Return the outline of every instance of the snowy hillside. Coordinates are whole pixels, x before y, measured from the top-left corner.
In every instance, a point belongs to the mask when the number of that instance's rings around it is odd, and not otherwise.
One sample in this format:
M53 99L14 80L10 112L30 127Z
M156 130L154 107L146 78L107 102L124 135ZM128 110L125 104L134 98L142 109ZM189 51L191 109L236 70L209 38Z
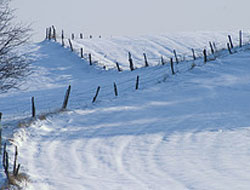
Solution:
M128 52L130 52L134 61L135 66L139 68L145 66L143 55L144 52L147 56L148 61L151 66L160 64L162 56L167 63L173 55L173 50L176 50L177 54L179 60L189 60L193 58L191 49L193 48L197 57L203 55L202 51L206 48L210 52L209 42L214 43L216 47L214 48L218 49L226 48L226 44L228 41L227 35L230 34L233 36L233 42L238 45L239 43L238 32L233 31L229 33L227 32L217 32L213 33L209 32L183 33L160 35L132 37L118 36L103 39L97 38L92 37L92 39L79 39L79 37L72 42L75 50L79 52L81 47L83 48L86 58L89 53L93 54L92 55L94 60L98 62L99 65L104 65L110 68L116 68L115 62L118 62L123 69L129 69L128 58ZM249 41L250 37L248 33L245 33L245 43ZM66 39L65 43L68 45L68 41Z
M204 190L219 189L250 189L250 166L249 162L250 154L250 56L249 45L245 46L232 55L225 51L218 52L216 60L204 63L202 58L194 61L185 61L175 65L176 74L172 76L169 64L159 65L160 56L168 58L173 56L172 50L176 49L179 55L184 55L190 60L192 47L200 54L209 41L216 42L218 49L225 48L228 33L197 33L134 38L122 37L116 37L109 39L94 39L74 40L73 44L76 49L83 47L86 54L91 53L101 66L103 62L110 68L114 68L114 62L118 61L124 69L128 69L127 54L130 50L137 67L144 65L142 53L146 53L149 59L150 67L129 71L117 72L116 69L105 70L97 66L89 66L88 61L80 58L68 49L63 47L58 43L47 41L36 44L34 48L38 60L32 65L33 73L19 91L14 90L6 94L0 94L0 106L3 113L3 129L5 133L5 138L9 137L9 128L21 119L30 118L30 98L34 96L38 114L42 112L47 112L61 107L67 86L72 84L72 92L70 96L69 111L58 115L53 115L42 121L35 122L31 127L14 129L14 144L18 145L20 154L19 161L22 165L21 170L29 174L32 181L27 189L49 189L124 190L160 190L173 189L180 190L189 189ZM95 94L97 86L102 87L96 102L92 104L92 99ZM136 76L140 76L139 89L135 90ZM119 96L115 97L113 85L116 81ZM237 34L232 32L234 42L238 44ZM249 40L245 33L245 43Z

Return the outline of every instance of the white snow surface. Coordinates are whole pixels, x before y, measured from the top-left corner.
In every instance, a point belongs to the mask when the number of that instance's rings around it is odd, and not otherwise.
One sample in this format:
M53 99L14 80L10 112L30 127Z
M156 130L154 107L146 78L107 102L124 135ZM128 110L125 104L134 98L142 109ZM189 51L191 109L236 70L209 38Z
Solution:
M216 49L226 48L226 44L228 41L228 34L232 35L232 39L235 44L239 44L238 36L238 32L232 31L230 32L206 32L180 33L156 35L146 35L137 37L129 36L115 36L111 38L103 38L105 39L94 37L91 39L82 39L76 38L72 43L75 50L80 54L80 48L84 49L85 56L87 59L90 52L92 55L92 59L100 65L104 65L109 68L116 68L115 62L118 62L123 69L129 69L128 58L128 52L130 52L134 63L137 68L143 67L145 65L144 61L143 52L147 55L149 65L153 66L159 64L162 56L165 62L169 62L169 60L173 55L173 50L176 50L177 54L179 60L188 60L193 59L191 49L194 48L196 56L203 56L203 51L205 47L210 53L210 46L208 42L215 43ZM245 42L249 41L250 37L248 32L244 32ZM68 45L68 40L64 40L67 45Z
M185 61L175 65L176 75L171 75L169 64L162 66L155 62L149 62L154 66L138 69L132 72L128 71L118 72L114 69L106 71L97 66L89 66L87 61L80 58L57 43L45 41L35 45L38 60L32 65L33 73L26 82L22 85L20 90L14 90L0 96L0 109L4 113L3 122L5 132L17 120L24 119L30 115L30 98L34 96L38 113L51 111L61 106L67 85L72 84L72 91L68 107L69 111L49 117L43 121L37 121L30 127L26 128L14 129L14 139L19 149L19 161L22 165L21 170L29 175L32 181L26 189L58 190L78 189L89 190L164 190L168 189L179 190L191 189L198 190L250 189L250 53L249 45L230 56L226 51L219 52L216 60L204 64L202 58L195 61L195 67L191 70L192 61ZM90 51L96 56L107 55L107 66L111 68L114 60L120 61L123 69L127 69L127 52L130 50L140 68L143 64L138 63L144 51L152 58L163 56L167 57L172 54L172 49L176 49L180 55L185 54L192 48L202 50L210 40L222 45L227 41L227 33L193 33L166 37L167 35L151 37L141 37L136 41L123 37L107 39L88 39L72 41L76 48L83 47L86 52ZM95 103L91 103L97 87L102 87ZM113 81L117 84L119 96L115 98L113 90ZM140 76L139 90L135 90L136 75ZM143 38L143 43L138 43Z

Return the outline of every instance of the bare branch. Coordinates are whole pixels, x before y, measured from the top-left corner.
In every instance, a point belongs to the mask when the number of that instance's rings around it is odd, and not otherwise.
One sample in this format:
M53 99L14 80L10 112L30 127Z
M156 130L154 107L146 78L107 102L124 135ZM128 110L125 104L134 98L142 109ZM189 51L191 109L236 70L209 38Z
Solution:
M16 88L18 85L20 80L29 73L30 70L28 69L30 61L26 54L18 53L17 49L19 48L27 42L30 36L29 37L30 28L27 26L22 26L24 25L14 23L14 10L9 7L10 0L0 0L0 93L5 91L11 88Z

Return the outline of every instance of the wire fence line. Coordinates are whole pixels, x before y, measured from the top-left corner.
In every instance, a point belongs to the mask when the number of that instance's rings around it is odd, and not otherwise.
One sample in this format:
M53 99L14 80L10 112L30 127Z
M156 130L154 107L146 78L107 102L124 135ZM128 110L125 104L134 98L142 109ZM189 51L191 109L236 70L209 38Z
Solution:
M172 75L177 75L185 73L197 66L204 66L204 63L228 56L228 55L242 51L249 50L249 42L244 44L238 43L240 44L234 48L229 36L229 42L225 48L218 49L215 45L211 44L211 50L208 54L204 49L195 49L196 57L188 53L180 55L175 52L175 63L173 66L172 57L166 57L172 61L168 62L161 58L149 57L146 59L151 62L155 61L156 66L137 69L133 70L133 72L126 71L121 75L117 75L109 79L100 85L97 77L96 85L84 90L77 88L75 88L71 94L71 86L70 84L65 94L65 89L62 87L56 89L64 98L61 99L55 96L55 89L47 90L42 96L40 95L41 91L34 93L32 92L25 95L30 95L30 97L26 96L25 98L19 97L17 100L15 96L6 98L13 100L12 104L8 105L5 110L0 110L4 112L13 113L13 109L17 111L16 120L31 118L30 123L38 119L44 119L51 114L56 114L67 109L68 101L70 97L70 108L75 109L87 107L91 107L97 98L99 98L101 102L108 102L113 98L117 96L115 93L113 83L115 82L117 88L118 85L119 96L124 96L139 89L146 89L160 82L164 82L172 77ZM69 48L80 56L86 64L88 57L89 53L82 54L82 52L75 52L71 43L66 44L62 35L62 45ZM57 37L55 27L46 30L46 40L52 40L57 41ZM93 64L101 65L105 66L105 59L97 59L93 58ZM17 146L15 155L16 155L13 166L15 175L17 174L20 167L20 163L16 168L17 152ZM7 155L7 165L9 165L8 160L8 154L6 150L6 145L5 143L4 155ZM45 112L42 114L40 113L36 116L36 107L41 108L39 112ZM23 101L30 102L31 99L31 107L29 102L27 106L23 106ZM1 120L2 114L0 111L0 129L1 127ZM242 42L242 37L241 35L238 42ZM99 97L97 97L99 90L101 89ZM47 111L50 109L54 111ZM8 172L8 166L7 168L7 174Z
M148 57L148 62L155 61L158 63L153 67L142 67L131 72L129 71L124 71L119 74L107 79L109 81L99 82L104 80L105 76L97 78L93 81L96 81L96 86L92 86L84 89L72 86L72 91L70 95L70 101L69 103L70 109L75 109L92 106L92 99L96 92L97 86L101 86L100 92L97 98L97 102L106 102L115 97L114 88L114 82L116 83L119 96L123 96L136 91L135 87L136 83L136 77L140 75L139 89L146 89L160 82L163 82L170 79L172 75L171 69L169 61L165 61L163 65L161 58L152 57ZM55 98L54 89L46 90L44 97L38 94L42 92L28 93L28 96L23 99L14 100L13 96L13 104L8 106L7 110L2 110L3 113L11 113L15 112L14 117L17 118L26 118L31 116L31 97L35 97L35 103L39 113L49 112L58 108L62 105L66 87L61 87L56 90L61 94L61 98ZM196 56L194 60L193 55L187 54L183 56L178 54L177 58L180 63L174 62L174 72L178 75L187 72L195 67L204 65L204 55L202 50L198 52L196 48ZM218 58L227 57L229 53L226 47L219 49L219 45L218 47L214 47L215 51L213 54L210 50L207 55L208 59L207 61L212 61ZM46 33L46 40L50 40L52 43L56 42L62 45L64 37L59 40L60 35L54 35ZM245 42L241 48L238 44L232 49L233 53L246 50L248 48L249 42ZM78 50L73 50L73 52L80 56L86 65L89 61L86 53L85 57L81 57ZM19 101L23 101L27 102L27 106L18 107ZM69 45L65 39L64 47L70 49L70 43ZM117 68L109 70L111 76L115 72ZM93 57L93 62L97 61ZM19 104L23 106L23 102Z
M98 52L92 51L88 49L89 50L84 51L82 58L86 59L84 60L89 60L89 54L93 55L92 56L92 63L97 65L106 69L116 69L116 62L120 63L116 59L107 55L103 55L102 52ZM80 55L80 48L85 48L77 43L80 41L85 39L81 38L81 34L79 35L73 35L74 37L72 38L72 34L70 35L66 35L63 31L62 33L63 35L59 34L55 31L54 30L57 41L61 43L66 46L69 46L69 40L70 40L74 47L74 52L79 55ZM193 59L192 50L194 51L197 57L202 57L204 48L193 48L191 46L187 52L182 52L180 55L177 50L177 58L181 61L186 61L191 60ZM156 57L152 57L148 56L147 58L150 65L154 65L154 66L162 63L162 59L161 56ZM221 49L226 47L224 43L218 42L212 42L211 40L211 44L213 47L215 52L217 52ZM170 58L173 57L173 50L165 47L165 51L169 51L168 55L164 54L163 59L165 63L169 63ZM134 59L135 67L143 67L143 55L132 58ZM249 37L249 33L244 33L244 43L249 43L246 39L250 39ZM208 54L212 54L210 47L211 47L209 43L207 43L207 48L206 46L207 52ZM122 65L129 65L123 61ZM239 45L240 39L237 38L237 42ZM47 40L49 35L47 32L46 35ZM92 38L88 38L89 40L93 39L93 36L90 37ZM128 59L126 58L126 56L124 60ZM51 30L52 32L53 34L53 30ZM52 33L51 36L53 36ZM242 34L243 36L243 31Z

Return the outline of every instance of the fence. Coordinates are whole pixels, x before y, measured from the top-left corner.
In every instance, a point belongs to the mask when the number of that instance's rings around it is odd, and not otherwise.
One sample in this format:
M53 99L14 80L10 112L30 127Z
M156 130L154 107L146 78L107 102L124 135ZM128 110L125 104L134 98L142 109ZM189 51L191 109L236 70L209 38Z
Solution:
M74 91L70 98L71 100L71 107L75 109L84 107L85 106L89 106L99 100L104 101L112 97L118 97L139 89L143 89L151 86L156 83L164 81L174 75L186 72L198 65L202 65L219 57L227 56L228 54L232 54L242 50L247 44L243 44L243 34L241 30L239 33L239 44L234 46L231 35L227 36L228 40L227 47L219 49L218 48L215 43L210 41L209 44L210 49L204 49L198 52L194 48L190 48L190 54L186 60L186 56L178 55L177 50L173 49L173 57L170 57L168 61L164 57L157 58L158 65L151 68L149 63L153 60L149 58L145 52L142 56L144 60L144 68L137 69L132 54L128 51L127 64L132 72L125 71L126 75L117 75L109 79L110 81L101 84L101 82L96 84L96 87L91 87L87 89L74 89ZM84 55L82 46L79 50L75 50L73 40L77 38L73 34L70 39L65 40L65 34L63 31L61 35L57 35L55 27L54 26L46 29L46 39L55 41L66 48L75 53L82 59L84 64L88 63L90 66L96 66L96 59L89 53L85 53L89 56ZM31 114L32 118L36 118L35 99L35 95L31 100ZM114 62L114 68L111 72L124 72L120 66L118 62ZM51 113L60 111L62 108L55 109L48 111L44 108L45 113ZM67 106L64 99L63 106L65 110ZM43 114L37 118L43 117L47 114ZM69 98L70 90L67 90L68 96ZM83 38L83 34L80 34L80 39ZM42 100L37 100L36 105ZM57 106L60 102L57 99ZM53 92L51 92L51 97L53 97ZM30 112L26 110L27 115ZM82 103L78 103L80 99ZM66 41L70 42L67 45ZM102 79L101 76L99 82Z
M74 91L70 98L70 104L72 108L80 108L84 106L88 106L99 100L105 101L105 99L124 95L135 90L136 83L140 84L136 89L143 89L151 86L156 83L164 81L173 75L182 73L194 68L196 66L215 60L216 58L226 56L235 53L244 49L247 44L242 41L243 34L241 30L239 33L239 44L234 46L231 36L227 36L228 40L227 46L219 50L213 42L209 42L210 51L207 49L197 52L195 48L190 48L190 53L187 59L186 56L179 55L177 50L172 50L173 56L168 59L161 57L157 58L158 66L151 67L150 64L152 60L156 60L156 58L149 58L145 52L142 56L144 63L144 68L138 69L133 58L133 56L129 51L127 57L127 64L132 72L123 71L118 62L113 62L114 68L110 72L124 73L124 75L119 74L109 78L110 81L103 83L97 83L95 87L90 87L83 90L81 89L76 89L72 85ZM88 56L83 56L83 48L81 47L79 51L74 48L74 44L72 39L65 40L65 35L63 31L62 34L57 36L55 26L46 29L46 39L55 41L66 48L68 48L79 56L79 58L83 60L83 64L89 63L90 67L96 67L96 62L95 57L87 52ZM61 104L63 100L57 99L55 103L53 96L53 90L42 99L33 95L31 99L31 109L27 105L24 110L20 109L16 111L25 113L25 117L27 117L31 111L31 115L34 119L37 113L35 107L35 103L40 111L51 113L54 112L54 106ZM96 90L97 86L101 86L94 101L93 98L96 94ZM60 92L63 98L64 90L60 88ZM76 39L75 34L71 38ZM57 112L62 108L59 108L55 110ZM81 33L80 38L84 36ZM66 41L69 41L68 47ZM102 81L102 75L99 81ZM82 103L78 103L80 99ZM9 109L13 109L11 105ZM46 103L48 107L46 110ZM43 107L41 105L43 101ZM136 77L139 76L139 79Z
M128 51L127 63L131 72L127 71L123 71L118 62L113 63L114 66L112 72L123 73L127 73L124 75L116 75L107 82L103 84L98 84L90 89L80 90L82 89L75 89L71 95L71 85L68 86L61 106L57 109L43 113L37 114L37 101L36 96L31 96L30 111L32 113L18 124L22 126L28 126L38 119L44 119L48 116L62 112L68 109L69 98L71 101L71 108L76 109L98 103L98 98L102 101L108 101L112 98L122 96L138 90L147 88L159 82L163 82L171 78L172 75L178 75L189 71L198 65L203 65L220 57L220 58L244 50L248 45L248 43L243 44L243 34L241 30L239 33L239 43L237 46L233 44L232 37L228 35L228 42L224 48L220 49L217 48L215 43L209 42L210 51L205 49L198 51L194 48L190 48L190 54L186 60L187 55L178 55L177 50L173 50L173 56L167 59L163 57L155 58L149 58L145 52L142 56L144 60L144 68L137 68L133 59L133 55ZM73 52L78 54L80 59L83 59L83 63L89 63L90 67L96 65L95 57L91 53L85 52L82 47L77 51L74 47L74 43L71 42L77 37L72 34L71 39L65 40L65 35L63 31L60 37L57 36L55 26L46 29L46 40L54 41L64 47L68 48ZM15 161L13 164L13 175L17 175L20 167ZM3 162L7 168L8 163L5 157L9 158L5 147L3 157ZM158 65L153 67L149 67L152 60L157 61ZM5 169L7 179L8 177L8 170ZM83 34L80 34L80 39L83 39ZM0 112L0 121L2 115ZM143 74L139 72L143 70ZM53 98L53 93L50 94Z
M114 69L116 68L120 71L124 68L117 66L121 63L115 59L111 57L107 58L106 55L101 55L97 52L89 51L90 50L85 51L83 47L78 47L76 39L82 39L81 35L72 35L75 37L73 38L69 36L66 40L64 32L62 32L62 35L51 35L52 36L56 36L56 40L60 42L64 46L68 46L77 54L82 58L86 60L92 65L98 65L106 69ZM153 63L153 65L169 63L172 56L166 56L152 57L148 56L144 53L140 56L134 57L133 53L128 51L127 57L128 63L131 62L130 59L132 55L134 65L124 64L124 58L123 61L123 65L127 65L132 70L138 67L135 63L141 62L139 63L145 62L145 66ZM190 48L190 51L180 54L179 55L177 49L170 50L168 51L172 51L172 54L176 63L182 62L185 60L191 60L200 57L204 56L204 49L200 48ZM206 49L206 53L208 56L217 54L220 50L218 47L219 44L224 50L226 48L225 44L216 43L213 41L209 41L208 46ZM237 47L242 47L243 41L243 34L240 30L239 37L239 46ZM233 44L231 36L227 36L229 37L229 44ZM50 36L46 32L46 40ZM57 32L51 29L47 31L52 31L55 33ZM113 65L110 68L109 65ZM140 64L140 68L141 66L143 64Z

